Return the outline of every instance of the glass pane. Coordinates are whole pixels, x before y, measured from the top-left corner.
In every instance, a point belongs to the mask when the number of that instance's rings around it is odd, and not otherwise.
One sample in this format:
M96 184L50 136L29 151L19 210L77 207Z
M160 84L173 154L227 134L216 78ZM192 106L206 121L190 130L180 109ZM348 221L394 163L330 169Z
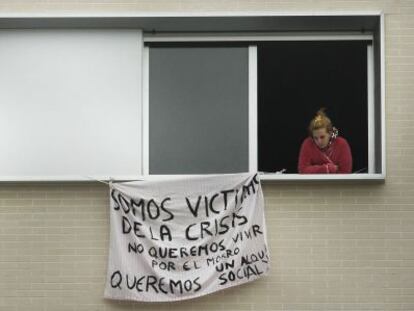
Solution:
M149 174L198 174L248 172L248 47L178 47L150 47L149 64Z

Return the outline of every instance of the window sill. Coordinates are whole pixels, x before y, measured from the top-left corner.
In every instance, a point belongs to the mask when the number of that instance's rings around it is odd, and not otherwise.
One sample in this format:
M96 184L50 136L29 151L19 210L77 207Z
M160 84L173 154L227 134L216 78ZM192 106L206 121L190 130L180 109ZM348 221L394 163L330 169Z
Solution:
M126 181L149 180L158 180L200 176L206 176L197 174L187 175L172 175L127 175L119 176L95 175L91 176L81 175L41 176L4 176L0 177L0 183L53 182L94 182L98 181L107 182L111 180L116 181ZM346 174L287 174L265 173L259 173L260 180L265 181L293 181L297 182L304 181L360 181L364 180L369 181L385 181L386 174L368 174L364 173ZM206 174L209 175L218 175L216 174Z
M334 181L332 180L341 181L359 181L363 180L372 181L385 181L385 174L368 174L364 173L348 174L287 174L265 173L260 173L260 179L263 181Z

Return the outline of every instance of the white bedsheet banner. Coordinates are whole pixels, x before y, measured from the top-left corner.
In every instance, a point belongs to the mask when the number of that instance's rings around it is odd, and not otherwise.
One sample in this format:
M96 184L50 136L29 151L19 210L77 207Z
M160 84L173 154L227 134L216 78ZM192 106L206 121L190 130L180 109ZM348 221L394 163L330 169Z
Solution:
M264 216L264 201L258 174L230 174L187 177L171 177L163 180L116 183L110 185L110 243L105 298L143 301L169 301L193 298L254 280L265 275L269 270L269 257Z

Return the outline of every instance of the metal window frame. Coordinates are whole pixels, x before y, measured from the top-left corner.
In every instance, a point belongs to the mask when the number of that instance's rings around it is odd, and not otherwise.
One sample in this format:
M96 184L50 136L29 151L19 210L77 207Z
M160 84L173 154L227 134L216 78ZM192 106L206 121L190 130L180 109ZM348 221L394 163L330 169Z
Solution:
M251 34L253 33L223 34L203 33L198 35L193 33L189 34L183 33L176 34L172 33L164 34L144 34L144 43L163 42L175 43L208 42L239 42L243 41L247 42L270 41L330 41L367 40L374 41L374 37L372 33L352 33L346 32L342 33L338 32L332 33L299 32L297 33L265 33ZM371 43L367 48L368 121L368 173L344 174L327 175L321 174L303 175L305 174L291 174L261 173L261 179L274 181L281 180L295 181L300 180L385 180L385 173L384 168L385 164L384 150L382 156L383 170L380 174L374 172L375 164L375 122L374 89L374 51ZM257 171L258 167L258 157L257 150L258 146L257 111L257 46L253 45L249 45L249 171ZM149 146L148 127L149 129L148 119L149 121L148 110L149 101L148 94L148 79L149 57L148 47L144 47L143 93L143 109L144 113L142 122L144 126L143 167L144 177L154 176L154 178L173 175L149 175L149 158L148 154ZM385 132L383 127L382 134L382 149L385 150L384 146ZM385 116L382 111L382 118ZM383 65L381 69L383 72Z
M304 181L333 180L346 181L361 180L384 181L386 176L386 159L385 92L385 19L384 14L381 10L358 11L291 11L287 12L273 11L234 11L228 12L218 11L202 13L180 12L163 12L121 13L117 12L97 13L0 13L0 29L38 29L87 28L104 29L113 28L139 28L148 22L175 19L186 21L190 18L197 21L204 18L209 19L222 18L227 19L241 18L256 23L263 19L267 21L280 18L336 18L349 17L360 21L365 18L372 22L372 18L379 19L379 25L371 26L378 33L379 43L379 51L373 50L372 54L379 63L380 68L375 77L379 75L380 85L369 84L369 88L376 89L379 96L380 103L374 103L375 114L381 114L375 122L380 122L379 127L381 131L380 143L381 173L334 175L310 175L288 174L284 175L268 174L261 175L261 180L282 181ZM78 175L64 176L44 176L40 177L28 176L1 176L0 182L52 182L56 181L71 182L101 180L133 180L145 178L155 179L163 175L145 175L139 176L82 176ZM272 34L280 37L280 40L288 40L286 36L294 34L298 38L306 34L310 39L310 35L318 37L322 33L306 33L298 31L294 31L285 34L281 32ZM326 29L329 35L325 32L325 38L340 35L347 40L352 39L356 32L334 33ZM256 39L267 40L274 40L271 33L255 33ZM143 112L142 121L143 131L148 120L148 105L146 108L142 102L143 108L147 110ZM251 110L248 115L253 117L249 126L257 125L257 111ZM249 132L249 144L255 140L257 145L257 136ZM250 151L249 158L257 156L257 147L255 151ZM250 161L249 166L253 169L258 162ZM148 162L148 159L143 158L141 165L145 174L144 160ZM229 37L229 33L220 33L220 37ZM248 40L252 33L244 34L244 39ZM189 40L189 35L181 35L184 39ZM158 37L168 37L164 34L159 33ZM144 137L148 137L148 133L143 132ZM143 142L144 146L148 144L148 140ZM145 74L145 62L142 74ZM346 28L355 29L354 25ZM254 87L249 95L253 95ZM202 35L208 39L208 35L204 34ZM145 83L143 80L143 86L148 87ZM377 51L381 55L374 55ZM370 149L372 155L372 142ZM372 102L372 97L367 101ZM188 22L182 23L188 26ZM239 34L237 40L241 39Z

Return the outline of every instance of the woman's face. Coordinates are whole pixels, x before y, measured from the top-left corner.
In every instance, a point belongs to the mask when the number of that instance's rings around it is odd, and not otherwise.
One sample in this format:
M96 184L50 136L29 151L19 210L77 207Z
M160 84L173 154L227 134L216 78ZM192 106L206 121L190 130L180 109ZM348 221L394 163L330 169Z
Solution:
M314 141L319 148L326 148L329 143L330 139L330 135L326 128L321 128L312 131L312 136Z

